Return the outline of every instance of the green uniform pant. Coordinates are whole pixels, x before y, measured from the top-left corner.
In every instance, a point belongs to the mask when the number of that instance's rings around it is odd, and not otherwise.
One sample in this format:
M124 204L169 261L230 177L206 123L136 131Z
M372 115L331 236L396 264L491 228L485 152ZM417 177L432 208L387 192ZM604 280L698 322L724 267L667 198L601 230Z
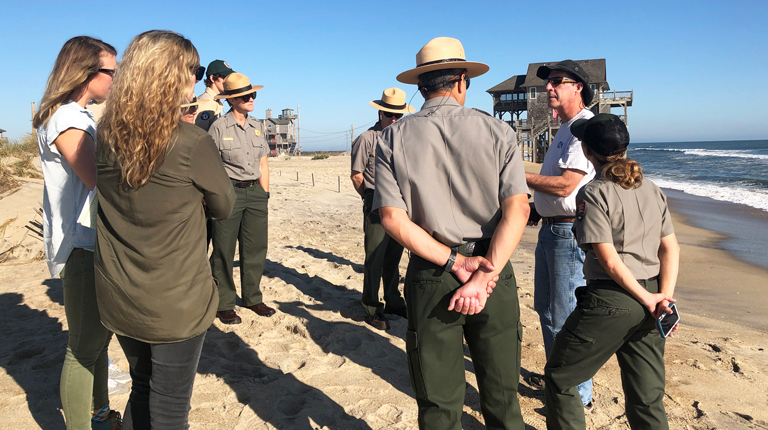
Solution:
M571 314L558 334L545 368L547 420L547 429L585 429L584 410L576 386L594 376L597 372L615 353L621 370L627 419L632 429L669 429L663 402L665 385L664 349L665 341L657 331L655 319L646 308L614 281L591 281L587 287L577 290L578 305L575 311ZM650 293L658 293L657 280L640 281Z
M487 429L523 429L524 425L517 395L521 355L522 330L515 278L511 264L507 263L494 290L481 313L470 316L447 310L450 299L460 284L452 275L436 265L412 254L406 277L405 285L408 319L406 346L410 377L417 400L419 429L460 430L466 388L465 373L465 359L462 337L467 340L479 386L482 411Z
M382 278L384 287L384 299L387 309L398 310L405 308L405 303L399 291L399 265L403 250L403 246L386 234L380 220L378 213L371 213L373 197L373 192L369 191L365 193L364 204L365 261L364 272L364 281L362 299L362 304L366 312L370 315L383 312L384 307L379 298L379 289Z
M233 310L236 303L236 288L233 277L233 269L236 244L239 243L242 304L246 307L262 303L263 297L259 287L264 268L268 244L268 197L259 183L255 183L252 187L244 188L234 187L236 199L231 215L225 220L217 220L213 222L213 231L212 273L218 284L219 298L219 311Z
M61 375L60 394L68 430L91 430L91 410L99 410L109 405L108 392L108 347L112 333L101 324L96 295L93 252L76 247L71 253L60 276L63 282L64 304L69 333L68 344Z

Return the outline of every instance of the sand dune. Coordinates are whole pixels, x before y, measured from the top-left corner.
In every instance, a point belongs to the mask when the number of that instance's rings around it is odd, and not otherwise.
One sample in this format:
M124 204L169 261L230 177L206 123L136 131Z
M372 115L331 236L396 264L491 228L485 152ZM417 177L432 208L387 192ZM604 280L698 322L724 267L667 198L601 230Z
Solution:
M348 182L349 158L340 156L320 161L301 157L271 159L270 244L262 286L266 302L279 310L273 318L264 318L239 307L243 325L228 326L215 322L208 332L198 371L190 417L192 429L416 429L416 406L409 381L404 348L405 320L394 316L390 332L377 331L362 322L361 296L363 255L362 204ZM61 281L49 280L39 235L39 216L35 212L42 198L42 180L28 180L18 192L0 199L0 222L16 218L0 230L0 253L13 247L13 252L0 255L0 333L0 429L64 428L57 389L67 337ZM695 315L695 307L687 307L679 335L667 343L667 408L672 429L768 429L768 341L767 333ZM529 428L544 429L543 392L529 387L528 375L541 372L545 360L538 319L533 309L533 252L537 230L529 228L512 260L517 275L522 318L525 329L519 399ZM595 377L596 412L587 417L589 429L628 429L623 412L623 397L617 364L613 359ZM466 352L467 397L463 422L465 429L484 429L471 358ZM112 397L112 408L123 410L128 395ZM109 348L113 360L123 357L116 339ZM403 276L409 259L405 255L400 266ZM127 370L125 359L116 363ZM698 252L692 244L685 252ZM341 176L341 192L336 191Z

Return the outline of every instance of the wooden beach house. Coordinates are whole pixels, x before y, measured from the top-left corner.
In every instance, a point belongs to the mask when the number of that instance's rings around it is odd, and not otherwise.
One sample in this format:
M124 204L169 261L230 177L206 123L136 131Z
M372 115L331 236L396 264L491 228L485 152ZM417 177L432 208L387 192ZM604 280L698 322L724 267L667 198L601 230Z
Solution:
M270 146L270 156L277 156L283 154L293 154L296 149L296 121L297 117L292 109L283 109L281 114L276 118L272 118L272 109L266 109L266 118L264 121L267 132L267 140Z
M511 125L516 131L518 143L525 160L536 162L542 162L545 154L559 128L561 123L554 110L547 106L548 99L544 81L536 76L536 71L543 65L552 66L558 62L529 63L526 75L516 75L487 90L493 98L493 114ZM589 60L576 60L587 72L590 77L589 85L594 94L592 103L587 107L595 113L611 113L611 108L623 108L623 114L618 114L627 124L627 107L632 106L633 91L612 91L606 79L606 59L591 59Z
M2 129L0 129L0 143L5 143L7 140L7 138L4 138L2 134L6 132L6 130Z

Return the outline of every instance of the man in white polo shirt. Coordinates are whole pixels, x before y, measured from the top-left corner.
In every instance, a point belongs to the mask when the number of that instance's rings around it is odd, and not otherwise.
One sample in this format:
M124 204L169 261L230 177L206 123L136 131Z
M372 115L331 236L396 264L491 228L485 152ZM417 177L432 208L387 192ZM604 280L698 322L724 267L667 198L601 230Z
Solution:
M526 173L527 185L535 191L529 225L535 225L540 218L542 222L535 254L534 297L534 307L540 317L546 356L548 358L556 336L567 318L576 307L575 289L584 285L583 271L584 253L578 246L572 231L576 208L576 195L579 189L595 176L594 168L583 153L580 140L571 135L570 125L578 119L588 119L595 115L585 107L592 101L593 95L589 87L589 76L580 64L570 60L566 60L551 66L541 66L537 71L537 76L545 81L549 107L555 110L563 122L547 152L539 174ZM591 412L593 408L591 390L593 381L589 380L577 386L586 412Z

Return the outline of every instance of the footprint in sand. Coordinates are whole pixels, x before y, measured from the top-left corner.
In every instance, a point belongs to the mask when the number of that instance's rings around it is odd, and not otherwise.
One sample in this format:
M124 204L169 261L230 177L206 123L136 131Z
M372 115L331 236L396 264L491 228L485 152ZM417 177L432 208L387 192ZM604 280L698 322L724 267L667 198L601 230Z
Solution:
M279 401L276 407L278 411L287 416L295 416L299 414L304 408L306 401L303 397L289 397L283 399Z
M385 422L389 424L394 424L400 422L402 417L403 412L398 408L391 404L385 404L380 407L375 413L376 417Z

